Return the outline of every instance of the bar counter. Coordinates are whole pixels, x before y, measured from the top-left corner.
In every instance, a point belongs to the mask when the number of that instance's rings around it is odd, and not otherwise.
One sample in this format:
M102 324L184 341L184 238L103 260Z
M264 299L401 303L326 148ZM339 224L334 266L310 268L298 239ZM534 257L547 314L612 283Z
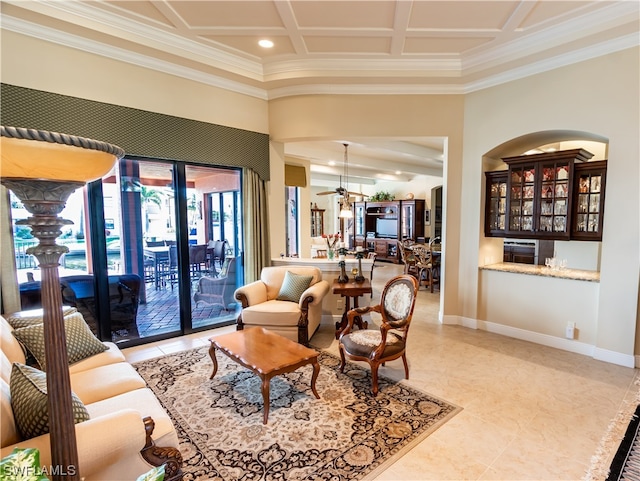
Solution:
M505 262L481 266L480 270L487 270L505 272L546 277L550 277L599 283L600 279L600 273L596 271L581 270L568 268L560 269L553 269L546 266L515 263L509 263Z

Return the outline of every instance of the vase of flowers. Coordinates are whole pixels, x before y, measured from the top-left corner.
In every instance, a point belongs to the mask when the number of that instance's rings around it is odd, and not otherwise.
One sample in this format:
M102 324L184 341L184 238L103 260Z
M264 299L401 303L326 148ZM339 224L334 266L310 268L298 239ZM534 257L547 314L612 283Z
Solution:
M335 251L339 242L341 238L340 232L335 234L322 234L322 236L325 240L327 245L327 255L329 259L334 259L335 255Z

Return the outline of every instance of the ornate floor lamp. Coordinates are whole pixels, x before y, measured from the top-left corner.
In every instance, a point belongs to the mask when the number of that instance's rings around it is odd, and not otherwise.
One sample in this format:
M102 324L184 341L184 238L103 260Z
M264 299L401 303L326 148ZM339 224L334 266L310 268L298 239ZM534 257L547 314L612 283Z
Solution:
M68 247L56 245L56 239L61 233L61 227L73 223L58 216L64 208L69 195L87 182L100 178L112 168L116 160L124 156L124 151L116 146L102 142L58 133L29 129L0 126L0 181L19 198L32 217L18 223L31 226L32 233L40 243L27 251L38 259L41 272L41 281L44 333L52 465L67 469L67 473L52 476L54 480L78 480L78 456L71 400L71 392L64 325L62 311L58 269L60 256L68 251Z

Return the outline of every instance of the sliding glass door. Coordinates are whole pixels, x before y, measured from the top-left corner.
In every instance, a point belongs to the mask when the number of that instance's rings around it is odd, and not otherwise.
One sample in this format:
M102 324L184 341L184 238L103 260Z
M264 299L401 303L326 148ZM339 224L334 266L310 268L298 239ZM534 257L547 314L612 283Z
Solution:
M106 176L71 195L61 216L73 222L63 230L58 242L67 246L70 252L62 256L59 270L64 304L74 306L82 313L93 332L102 339L132 345L235 322L239 308L233 296L236 287L243 284L242 254L241 173L239 169L222 168L148 159L124 158ZM28 229L15 224L13 229L17 272L23 309L40 307L40 279L37 261L26 250L36 243ZM14 221L27 217L26 210L12 194L11 209Z

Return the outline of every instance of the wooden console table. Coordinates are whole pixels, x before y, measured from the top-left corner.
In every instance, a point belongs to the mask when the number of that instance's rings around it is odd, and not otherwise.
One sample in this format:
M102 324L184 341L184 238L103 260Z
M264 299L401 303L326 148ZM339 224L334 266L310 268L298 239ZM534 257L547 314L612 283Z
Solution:
M372 289L370 280L365 278L364 282L356 282L352 280L346 283L339 283L337 279L334 279L332 287L332 293L340 295L346 299L345 304L345 308L340 322L336 322L336 331L335 336L337 340L341 332L347 327L347 312L351 309L350 302L352 297L354 300L354 308L358 308L358 298L363 295L372 293ZM361 316L356 316L354 320L356 325L361 329L365 329L368 327L368 323L363 320Z

